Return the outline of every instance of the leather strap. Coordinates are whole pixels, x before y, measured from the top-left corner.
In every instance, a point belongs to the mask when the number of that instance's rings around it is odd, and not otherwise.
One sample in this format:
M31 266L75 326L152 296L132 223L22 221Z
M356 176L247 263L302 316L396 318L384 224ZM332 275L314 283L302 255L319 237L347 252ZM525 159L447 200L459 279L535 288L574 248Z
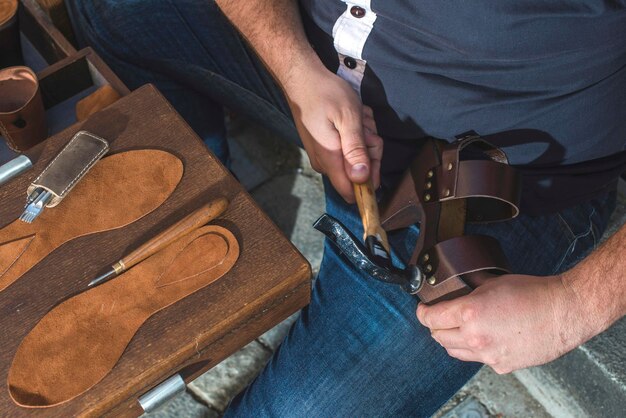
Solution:
M433 139L427 140L394 194L382 209L382 224L385 229L398 229L419 222L420 235L409 264L419 266L428 278L417 295L427 304L470 292L472 287L463 281L463 275L471 275L474 283L481 280L481 273L502 274L509 272L507 261L496 239L482 236L464 236L465 223L470 222L491 222L511 219L519 214L518 203L520 198L521 182L516 170L508 165L508 160L504 152L481 138L474 132L469 132L451 144Z
M460 275L486 270L496 274L510 273L508 262L497 240L493 237L478 235L471 236L465 235L444 241L423 252L420 258L420 268L435 280L430 284L435 286L439 283Z
M441 163L432 168L433 176L431 180L432 185L429 192L425 189L425 193L430 193L430 202L438 201L442 202L455 199L468 199L467 206L467 222L490 222L506 220L516 217L519 213L519 209L516 203L520 200L521 183L515 170L508 165L508 160L504 152L485 141L473 132L467 136L451 144L444 145L441 154ZM473 148L477 150L489 160L462 160L462 152Z

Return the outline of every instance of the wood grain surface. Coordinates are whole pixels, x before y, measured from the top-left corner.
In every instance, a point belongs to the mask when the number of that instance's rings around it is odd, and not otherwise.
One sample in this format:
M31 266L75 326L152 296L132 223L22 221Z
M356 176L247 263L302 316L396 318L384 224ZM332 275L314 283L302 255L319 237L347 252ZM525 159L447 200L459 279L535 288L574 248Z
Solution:
M375 194L371 178L366 183L360 184L353 184L356 202L358 207L363 226L364 232L363 238L365 241L368 236L376 237L381 243L387 253L391 253L386 232L381 225L378 205Z
M171 152L183 161L185 169L183 179L172 195L160 208L133 224L121 229L80 238L63 245L0 294L0 381L0 416L14 417L25 416L47 417L72 416L137 416L142 412L136 398L175 373L180 373L186 381L190 381L289 315L309 302L311 267L223 166L208 152L203 144L154 87L144 86L83 123L72 126L28 153L36 161L33 169L0 188L0 227L17 218L23 208L26 187L78 129L85 129L111 141L111 153L133 149L154 148ZM230 200L229 208L215 223L231 229L241 245L241 255L234 268L223 278L151 317L136 334L113 371L91 390L67 404L47 409L28 409L19 407L10 399L6 384L8 369L20 341L50 309L69 297L86 289L89 281L106 270L113 263L184 216L220 195ZM124 199L124 196L111 196L110 199ZM131 184L127 193L134 193Z
M77 52L75 48L53 24L50 18L39 5L36 0L20 0L19 19L20 31L23 32L30 41L48 63L48 65Z

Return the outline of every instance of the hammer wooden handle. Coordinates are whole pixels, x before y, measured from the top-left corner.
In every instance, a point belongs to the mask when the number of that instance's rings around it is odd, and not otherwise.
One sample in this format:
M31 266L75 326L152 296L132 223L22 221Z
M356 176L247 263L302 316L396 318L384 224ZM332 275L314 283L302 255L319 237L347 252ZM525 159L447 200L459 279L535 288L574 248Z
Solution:
M377 237L380 242L389 254L390 249L386 232L382 227L380 221L380 217L377 203L371 179L367 182L362 184L354 184L354 190L357 204L361 217L364 229L364 241L369 236Z
M229 204L228 200L224 198L219 198L201 207L168 228L136 249L113 266L118 274L128 269L152 255L182 236L202 226L222 214Z

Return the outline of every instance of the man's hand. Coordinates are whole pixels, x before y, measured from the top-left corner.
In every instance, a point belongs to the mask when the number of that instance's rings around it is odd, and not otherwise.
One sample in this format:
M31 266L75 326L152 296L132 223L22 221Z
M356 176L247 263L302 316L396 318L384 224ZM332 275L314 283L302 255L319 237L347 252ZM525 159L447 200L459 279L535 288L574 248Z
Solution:
M482 362L490 366L499 374L508 373L515 370L545 363L555 359L579 345L595 334L588 324L588 318L583 315L574 292L564 284L560 276L542 277L519 275L507 275L491 279L468 295L449 301L441 302L431 306L419 305L417 311L419 322L431 329L432 337L445 348L450 356L466 361Z
M328 176L334 187L347 202L354 203L353 183L365 183L371 176L375 188L379 186L380 172L380 165L383 149L382 139L378 136L372 109L363 105L357 95L347 82L325 69L318 67L298 76L295 82L285 83L284 87L287 94L297 128L312 165L315 170Z
M380 160L382 156L382 141L377 133L371 108L363 106L358 96L346 82L326 69L307 40L299 13L297 1L291 0L215 0L219 7L252 46L283 89L289 102L297 128L314 169L327 175L335 188L348 202L355 202L352 182L364 184L371 176L375 188L379 183Z

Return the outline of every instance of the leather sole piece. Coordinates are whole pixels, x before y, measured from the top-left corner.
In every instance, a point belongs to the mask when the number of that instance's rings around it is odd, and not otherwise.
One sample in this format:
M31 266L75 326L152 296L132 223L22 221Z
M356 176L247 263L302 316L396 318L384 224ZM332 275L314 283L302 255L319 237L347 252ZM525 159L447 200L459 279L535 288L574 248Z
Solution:
M0 230L0 291L5 289L57 248L72 239L91 234L120 228L135 222L156 209L167 200L181 180L183 173L183 164L178 158L168 152L157 150L133 150L106 157L97 163L93 168L75 187L59 206L47 209L31 224L16 220Z
M49 312L23 340L16 353L8 377L8 385L11 397L20 406L30 408L52 407L71 400L88 390L99 382L113 369L131 340L143 323L154 314L219 279L233 267L239 255L239 245L233 234L223 227L210 225L198 229L176 241L166 248L114 279L65 301Z

